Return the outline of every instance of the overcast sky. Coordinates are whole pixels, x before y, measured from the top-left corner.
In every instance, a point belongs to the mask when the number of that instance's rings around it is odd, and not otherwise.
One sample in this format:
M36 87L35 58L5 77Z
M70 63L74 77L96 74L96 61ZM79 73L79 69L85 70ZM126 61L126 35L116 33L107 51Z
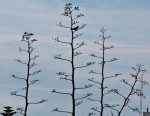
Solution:
M23 99L14 96L10 96L10 92L18 90L20 93L24 83L18 80L11 78L12 73L20 76L25 75L25 67L13 60L18 58L25 60L24 54L18 52L18 48L21 46L26 47L20 40L24 32L30 32L35 34L34 37L39 41L33 46L36 48L35 53L41 56L37 60L38 66L35 68L43 71L36 77L41 80L31 87L31 99L35 100L39 100L42 98L48 99L49 102L38 105L29 106L29 116L67 116L64 114L51 112L52 108L58 107L66 109L71 109L70 104L70 99L60 95L52 94L50 91L55 88L64 91L70 91L70 85L63 81L59 81L59 77L55 73L58 71L66 71L69 66L64 62L54 60L52 56L61 53L65 56L69 55L69 51L67 46L58 44L52 41L52 37L58 37L63 40L69 38L69 31L58 27L57 23L61 22L69 25L68 19L62 16L63 11L65 4L70 2L75 6L81 7L79 13L83 13L85 16L80 20L80 24L86 24L86 27L80 31L84 33L82 37L78 38L78 41L84 41L88 44L81 49L85 54L76 60L76 64L83 64L87 61L95 60L88 55L91 53L99 53L99 48L92 43L95 41L100 41L99 34L99 29L103 27L107 29L106 34L113 36L108 40L107 45L115 45L114 49L107 52L107 58L117 57L119 61L113 63L106 68L106 72L108 75L116 73L122 73L121 78L126 78L130 80L130 75L132 71L131 67L133 67L137 64L143 64L147 72L143 78L150 82L150 42L150 4L150 0L0 0L0 79L1 77L0 86L0 113L3 109L2 106L10 105L15 109L19 106L23 105ZM97 66L94 66L78 72L76 81L79 86L89 83L86 79L94 76L87 73L91 70ZM83 104L77 108L77 112L78 116L87 116L87 114L90 110L89 101L85 100L85 104ZM150 108L150 100L149 85L143 89L148 99L143 100L143 109ZM123 86L114 84L119 82L119 78L112 82L115 82L111 86L122 89L122 91L128 91ZM121 116L127 116L127 111L129 116L136 116L137 114L126 109L126 112ZM121 103L121 100L117 101L112 95L109 99L110 103ZM134 98L134 103L135 101L138 108L139 106L139 98ZM89 91L79 91L76 95L82 95ZM112 84L109 81L108 84ZM99 94L95 95L95 97Z

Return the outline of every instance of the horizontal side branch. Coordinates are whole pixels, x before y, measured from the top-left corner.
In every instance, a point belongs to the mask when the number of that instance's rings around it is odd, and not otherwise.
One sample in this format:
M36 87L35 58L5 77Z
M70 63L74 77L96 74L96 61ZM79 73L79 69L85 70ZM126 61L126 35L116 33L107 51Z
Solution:
M64 94L72 96L72 94L65 92L67 93L63 92L59 92L54 89L50 92L61 94Z

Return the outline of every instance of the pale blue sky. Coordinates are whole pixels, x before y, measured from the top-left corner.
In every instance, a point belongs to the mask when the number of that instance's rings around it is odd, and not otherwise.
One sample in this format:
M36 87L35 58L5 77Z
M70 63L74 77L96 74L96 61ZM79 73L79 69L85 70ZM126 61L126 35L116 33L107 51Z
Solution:
M82 58L77 60L77 64L85 63L85 61L94 60L87 55L93 52L98 53L98 48L92 42L99 40L99 30L102 26L108 29L107 33L111 35L112 37L107 44L115 46L115 49L109 51L107 58L116 57L120 60L113 63L107 69L109 70L106 72L112 74L118 72L124 74L119 78L129 78L132 71L131 68L132 67L139 63L143 64L147 70L147 72L144 77L146 79L150 82L150 77L149 79L150 71L150 22L150 0L0 0L0 70L0 110L1 112L4 105L10 105L16 108L23 103L21 98L10 96L10 92L17 90L21 91L23 83L10 77L10 75L15 74L20 76L24 74L24 68L21 64L16 63L14 59L19 58L24 59L23 55L17 51L20 46L24 46L20 41L22 35L25 31L35 33L35 38L39 40L35 45L36 49L35 53L39 54L41 58L37 59L38 67L43 70L37 77L41 81L31 88L33 99L38 100L41 98L45 98L49 100L49 102L40 105L30 106L31 112L29 109L29 116L67 116L65 115L51 112L52 108L58 107L67 109L67 107L70 109L69 105L70 101L65 97L50 93L53 88L69 91L70 85L65 83L64 81L59 81L58 77L54 74L58 71L65 71L63 64L66 68L68 66L63 62L57 61L53 59L53 55L63 53L67 56L68 55L67 46L62 46L57 44L52 41L51 37L59 37L65 40L68 36L68 31L56 26L60 21L65 22L68 20L60 15L63 11L65 3L71 2L75 6L80 6L80 12L86 15L80 21L81 24L86 24L86 27L81 31L85 34L78 41L84 41L88 44L81 49L85 53L80 57ZM83 82L88 83L85 79L93 76L88 74L88 71L96 67L94 66L79 72L77 79L78 85L83 85ZM81 105L77 110L78 116L86 116L90 109L89 102L85 100L85 104ZM149 104L150 100L149 85L143 89L147 97L143 104L144 110L148 107L150 108ZM112 81L116 84L109 84L114 87L119 87L123 91L128 91L123 89L124 86L118 85L117 84L119 79ZM127 108L128 115L136 116L138 114L130 112ZM110 102L119 102L111 96ZM78 93L78 95L86 94L87 90ZM139 105L139 99L135 98L137 105ZM121 116L128 116L124 114Z

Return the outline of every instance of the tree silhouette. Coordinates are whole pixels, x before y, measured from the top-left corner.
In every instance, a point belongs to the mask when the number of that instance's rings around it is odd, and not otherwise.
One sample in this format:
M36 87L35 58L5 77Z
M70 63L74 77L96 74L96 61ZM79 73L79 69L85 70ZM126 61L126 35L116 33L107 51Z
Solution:
M30 38L34 35L34 34L26 32L25 32L22 37L22 40L21 41L27 44L27 49L22 49L20 46L19 51L21 52L25 52L27 55L27 61L25 62L21 61L23 60L17 59L16 60L17 62L22 64L26 66L26 68L27 68L25 72L27 72L26 76L19 77L13 74L12 77L16 79L24 81L26 86L21 89L25 91L25 93L23 94L18 94L18 91L12 92L11 91L11 95L12 95L24 98L25 102L25 106L24 107L20 107L16 109L21 113L19 114L21 114L25 116L27 116L27 114L28 106L32 104L38 104L48 101L44 99L40 100L42 101L36 102L30 102L29 99L29 92L30 86L34 84L40 80L36 79L32 79L33 77L31 79L31 76L34 76L41 72L41 70L32 71L33 67L35 67L37 65L34 61L40 56L36 55L32 56L34 55L32 55L35 49L32 45L32 44L38 40Z
M104 51L114 48L114 46L108 46L106 47L105 43L107 39L108 39L112 36L106 36L106 29L102 28L100 30L101 35L98 37L100 37L102 38L102 42L96 41L93 43L100 46L100 51L102 51L102 56L97 55L93 54L89 55L95 58L101 59L100 60L100 62L98 64L100 65L101 71L95 71L93 70L89 72L89 73L97 75L99 75L99 80L95 80L94 78L87 79L90 81L95 84L98 84L100 89L100 99L94 99L90 98L88 99L94 102L98 102L100 107L99 108L97 107L93 107L92 110L100 114L99 115L99 116L103 116L104 112L104 109L109 107L110 108L116 107L116 105L113 105L107 104L105 100L104 101L105 96L106 96L114 91L112 90L114 89L109 89L109 87L104 84L112 78L114 78L122 74L117 73L114 75L110 76L106 76L105 71L105 65L108 63L110 63L119 59L115 58L113 58L109 60L106 60L106 52ZM89 116L94 115L96 114L94 113L93 112L88 114Z
M17 111L16 113L13 109L12 111L12 107L8 106L3 107L6 109L2 110L5 112L0 113L4 116L12 116L17 113Z
M60 92L54 89L51 91L54 93L66 95L69 95L71 97L72 101L72 111L69 111L59 110L59 108L56 108L51 111L53 111L65 113L70 114L73 116L75 116L76 111L76 107L83 103L82 99L86 98L92 94L90 93L88 93L81 97L77 98L76 97L76 91L79 90L88 88L92 86L92 85L89 84L84 86L85 87L76 87L76 83L75 81L76 75L75 77L76 71L77 69L81 69L82 68L87 67L93 64L95 62L89 62L84 65L80 66L76 66L75 62L75 58L83 53L81 52L76 51L83 46L86 45L84 41L83 41L80 43L76 43L74 40L81 36L84 33L76 33L80 30L85 27L85 24L84 24L81 26L79 26L79 21L77 20L85 15L81 14L75 14L76 11L79 11L79 7L73 7L71 3L69 3L65 5L64 9L64 13L62 15L69 18L70 20L69 25L71 26L64 26L61 22L57 25L60 27L67 29L71 33L71 37L70 41L63 41L58 38L58 37L52 39L56 42L70 46L70 52L71 52L69 57L67 58L65 58L61 55L63 54L55 55L54 58L56 59L68 62L70 64L71 68L70 67L71 71L70 74L67 72L61 72L55 73L59 76L61 76L60 79L64 80L69 81L72 87L71 89L72 89L70 93L68 92Z
M120 109L113 108L113 111L114 109L117 113L117 116L121 116L122 113L125 108L127 107L133 111L136 112L141 113L138 107L134 107L130 105L130 101L131 103L132 101L131 97L135 95L139 97L141 97L146 98L144 94L140 92L142 91L141 90L137 88L137 84L141 83L144 86L148 84L149 83L145 80L143 80L145 81L141 80L141 76L143 76L143 74L147 71L141 67L143 67L143 65L139 64L137 65L135 66L137 67L132 67L132 68L134 72L135 73L131 74L132 79L133 81L132 83L130 82L126 79L122 79L121 82L125 84L126 86L130 88L127 94L125 94L121 92L117 89L113 90L114 93L120 96L123 100L122 104L118 104L120 107Z
M94 99L90 98L88 99L94 102L98 102L100 104L99 107L93 107L92 110L100 114L99 115L99 116L103 116L104 114L104 109L108 108L116 112L117 112L117 116L121 116L121 114L124 110L127 107L131 109L132 111L136 111L136 112L140 113L140 112L139 108L135 107L134 107L130 105L131 99L132 96L137 95L137 96L145 98L144 94L142 93L141 93L140 89L137 88L137 84L142 83L142 85L145 85L149 83L146 81L141 81L140 78L140 74L146 72L146 70L141 67L144 66L140 64L135 67L131 68L134 70L135 74L131 74L133 81L133 83L128 82L128 80L127 79L123 79L120 81L130 88L128 92L126 93L124 93L120 92L118 88L117 89L111 88L104 83L108 82L111 78L114 78L122 74L117 73L114 75L110 76L106 76L105 71L106 73L105 67L106 63L109 63L118 60L117 58L113 58L109 60L106 60L106 52L104 51L111 49L115 47L113 46L106 47L104 42L112 36L107 36L105 35L106 31L107 30L103 28L101 29L100 30L101 34L100 36L102 39L102 43L101 43L97 41L93 43L100 45L101 46L100 50L102 50L102 56L94 55L96 54L91 54L92 57L96 58L101 59L100 63L97 64L101 65L101 71L99 72L93 71L95 70L90 71L91 74L100 75L100 80L95 80L95 78L93 78L87 79L90 81L96 84L100 85L100 99ZM105 96L109 95L110 93L114 93L118 95L123 99L122 104L108 104L106 100L105 101ZM92 112L88 114L88 116L95 115L97 114L93 112ZM112 111L111 110L111 114L112 116L114 115Z

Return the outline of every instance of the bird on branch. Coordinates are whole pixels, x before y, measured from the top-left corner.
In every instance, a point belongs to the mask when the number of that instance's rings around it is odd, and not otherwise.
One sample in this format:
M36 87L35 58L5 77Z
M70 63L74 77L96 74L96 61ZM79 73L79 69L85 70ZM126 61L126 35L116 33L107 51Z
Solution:
M79 27L79 26L72 28L72 30L77 31Z

